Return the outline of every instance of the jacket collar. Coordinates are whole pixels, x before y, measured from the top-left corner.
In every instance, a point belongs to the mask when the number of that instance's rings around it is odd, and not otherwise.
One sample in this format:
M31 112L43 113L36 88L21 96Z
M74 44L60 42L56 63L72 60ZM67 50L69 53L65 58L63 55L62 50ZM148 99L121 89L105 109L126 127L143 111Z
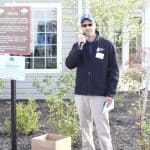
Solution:
M96 37L94 41L95 42L97 42L100 38L99 32L98 31L94 31L96 32Z

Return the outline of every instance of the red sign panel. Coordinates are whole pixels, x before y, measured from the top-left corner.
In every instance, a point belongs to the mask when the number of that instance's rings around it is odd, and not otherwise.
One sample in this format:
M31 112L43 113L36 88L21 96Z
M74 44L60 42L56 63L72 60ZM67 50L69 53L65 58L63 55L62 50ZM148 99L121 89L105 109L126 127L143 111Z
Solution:
M29 55L30 53L30 7L16 6L17 7L12 6L14 7L0 7L0 53L6 53L20 55Z

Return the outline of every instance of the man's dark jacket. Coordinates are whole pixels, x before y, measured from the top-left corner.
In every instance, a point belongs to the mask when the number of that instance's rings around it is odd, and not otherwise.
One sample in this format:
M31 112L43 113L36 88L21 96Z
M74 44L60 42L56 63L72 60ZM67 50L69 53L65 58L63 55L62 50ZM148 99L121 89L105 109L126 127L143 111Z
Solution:
M86 42L81 51L80 48L77 43L74 44L71 51L70 51L69 55L66 59L66 66L70 69L77 67L76 78L75 94L82 95L104 96L107 96L112 97L116 92L117 85L119 76L119 71L117 63L115 51L114 47L111 42L99 36L98 32L96 32L96 37L94 41L92 52L92 56L89 55L88 50L88 45ZM101 58L96 58L96 53L102 53L101 56L104 56L104 58L100 57Z

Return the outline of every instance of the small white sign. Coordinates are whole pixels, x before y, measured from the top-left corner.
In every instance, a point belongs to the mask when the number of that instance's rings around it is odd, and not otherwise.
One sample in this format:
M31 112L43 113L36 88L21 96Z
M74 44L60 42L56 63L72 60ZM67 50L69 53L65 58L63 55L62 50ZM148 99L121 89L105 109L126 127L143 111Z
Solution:
M14 56L4 55L0 55L0 61L1 59L0 68L0 78L3 79L19 80L24 80L25 78L25 57L21 56Z
M102 53L96 53L96 58L101 59L103 60L104 56L104 54Z

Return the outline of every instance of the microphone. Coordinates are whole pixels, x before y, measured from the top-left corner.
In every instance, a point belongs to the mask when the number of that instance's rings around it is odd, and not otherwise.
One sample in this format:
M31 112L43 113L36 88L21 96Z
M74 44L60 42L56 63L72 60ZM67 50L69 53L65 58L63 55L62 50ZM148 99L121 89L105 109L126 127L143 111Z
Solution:
M79 45L80 49L81 50L82 50L85 43L84 42L80 42L80 47Z

